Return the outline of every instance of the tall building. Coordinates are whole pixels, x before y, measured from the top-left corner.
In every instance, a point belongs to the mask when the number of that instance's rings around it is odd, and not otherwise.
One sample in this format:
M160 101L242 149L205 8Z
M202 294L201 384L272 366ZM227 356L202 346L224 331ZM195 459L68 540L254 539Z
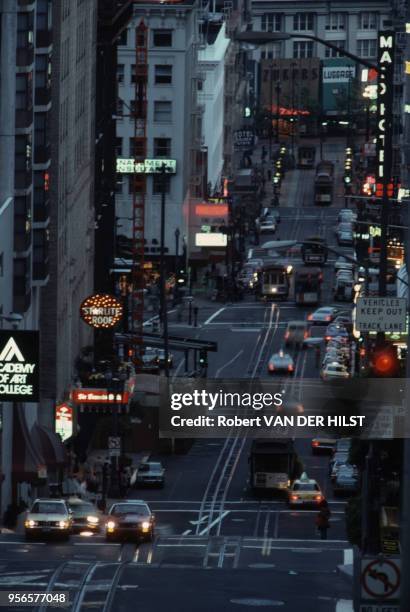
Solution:
M49 282L44 291L41 314L41 324L43 356L42 367L42 405L51 407L47 412L48 418L52 417L54 403L68 395L74 371L74 363L82 347L92 344L92 331L79 319L79 305L94 290L93 266L94 244L94 197L95 95L97 0L72 2L68 0L60 3L54 3L52 20L54 42L51 75L51 83L53 106L52 120L50 125L52 162L49 187L41 192L44 198L49 192L53 203L49 210L49 223L47 230L50 237Z
M175 4L139 3L135 6L134 17L131 27L123 33L118 49L117 79L118 89L116 141L117 159L132 159L134 155L134 123L133 116L135 100L135 27L143 20L148 30L148 71L146 132L147 138L147 159L176 160L176 172L168 177L166 187L166 219L165 236L166 258L175 257L175 233L178 229L182 240L187 237L189 209L191 198L201 197L204 187L203 154L201 150L201 110L197 103L198 76L197 69L198 26L197 19L198 7L195 1L183 1ZM159 263L161 176L148 174L145 202L145 261L156 267ZM117 235L122 244L128 244L132 234L131 222L132 212L133 174L119 173L117 177L116 209Z

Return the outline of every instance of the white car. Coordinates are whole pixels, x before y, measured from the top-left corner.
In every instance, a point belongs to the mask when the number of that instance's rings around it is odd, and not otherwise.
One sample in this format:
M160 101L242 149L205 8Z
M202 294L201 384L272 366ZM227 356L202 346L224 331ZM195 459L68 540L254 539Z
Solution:
M350 376L346 366L337 362L330 362L322 369L320 375L322 380L341 379L348 379Z
M260 224L259 229L259 233L261 234L270 233L274 233L276 230L276 224L273 219L264 219Z
M341 209L338 214L338 221L341 222L346 221L355 222L357 219L357 215L353 210L345 208Z
M332 321L336 316L338 312L338 309L334 307L321 307L308 315L307 320L313 324L326 324Z

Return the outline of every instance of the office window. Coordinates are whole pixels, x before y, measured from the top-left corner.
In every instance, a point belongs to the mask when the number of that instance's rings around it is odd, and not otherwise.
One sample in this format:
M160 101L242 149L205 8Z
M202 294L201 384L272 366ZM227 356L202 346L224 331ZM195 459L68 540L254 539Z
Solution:
M305 31L314 29L314 13L299 13L294 15L293 20L293 31Z
M346 28L346 13L337 12L331 13L326 15L326 22L325 29L329 31L344 31Z
M161 158L159 157L170 158L171 156L171 138L154 138L154 158Z
M153 45L156 47L172 47L172 43L173 31L168 29L157 29L153 31Z
M377 51L377 43L376 39L365 39L357 41L357 52L360 57L365 58L375 58Z
M15 167L16 171L27 171L31 169L31 158L32 154L31 137L30 135L19 135L15 137Z
M115 142L115 148L116 156L118 157L122 157L123 153L122 148L123 150L123 141L122 137L116 137Z
M136 65L134 64L132 64L130 68L130 82L134 84L135 84L136 80Z
M33 46L33 12L28 12L26 13L18 13L17 18L17 48L25 48Z
M172 65L155 65L155 84L172 84Z
M123 100L119 99L117 99L116 110L117 117L122 117L124 113L124 105Z
M145 138L138 138L131 137L133 138L129 138L129 157L138 159L145 158Z
M373 12L363 12L359 14L359 29L364 30L377 30L377 13Z
M313 57L313 41L295 41L293 44L293 55L294 59L309 58Z
M119 83L123 83L124 81L124 64L118 64L117 67L117 82Z
M168 123L172 122L172 101L154 101L154 122Z
M49 88L51 85L51 59L49 55L36 55L35 64L35 85L36 89L41 88Z
M336 51L327 47L325 49L325 57L328 58L333 58L340 57L340 54ZM345 49L345 41L343 40L338 40L340 41L334 40L332 40L328 42L330 42L336 46L341 49Z
M171 180L169 175L165 175L153 174L152 193L153 195L157 195L163 193L163 189L165 186L165 193L168 194L170 193L170 184Z
M29 88L29 82L27 73L23 74L16 74L16 110L27 110L32 107L31 98L31 94Z
M44 31L51 29L52 22L51 19L51 2L48 0L37 0L37 20L36 24L37 30Z
M261 52L261 59L279 59L281 56L281 43L272 43L263 46Z
M270 31L272 32L281 30L281 15L273 13L266 13L261 16L261 30L266 31Z

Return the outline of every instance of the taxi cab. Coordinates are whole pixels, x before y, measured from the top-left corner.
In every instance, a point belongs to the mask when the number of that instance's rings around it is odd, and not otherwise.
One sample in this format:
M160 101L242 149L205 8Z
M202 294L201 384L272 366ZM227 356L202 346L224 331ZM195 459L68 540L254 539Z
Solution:
M301 507L306 506L318 506L325 498L316 480L309 478L305 471L298 480L297 478L292 484L288 490L288 502L289 506L297 506Z

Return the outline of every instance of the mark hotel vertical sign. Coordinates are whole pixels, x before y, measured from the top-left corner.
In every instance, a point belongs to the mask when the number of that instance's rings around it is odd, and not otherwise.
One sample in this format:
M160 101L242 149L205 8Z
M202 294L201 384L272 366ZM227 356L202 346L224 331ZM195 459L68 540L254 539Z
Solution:
M33 331L0 330L0 401L8 401L35 402L39 401L39 332Z
M392 181L392 148L393 116L394 70L395 33L392 31L386 31L378 35L378 86L377 109L377 140L376 144L377 164L377 182L383 186L383 192L387 192L387 184Z

